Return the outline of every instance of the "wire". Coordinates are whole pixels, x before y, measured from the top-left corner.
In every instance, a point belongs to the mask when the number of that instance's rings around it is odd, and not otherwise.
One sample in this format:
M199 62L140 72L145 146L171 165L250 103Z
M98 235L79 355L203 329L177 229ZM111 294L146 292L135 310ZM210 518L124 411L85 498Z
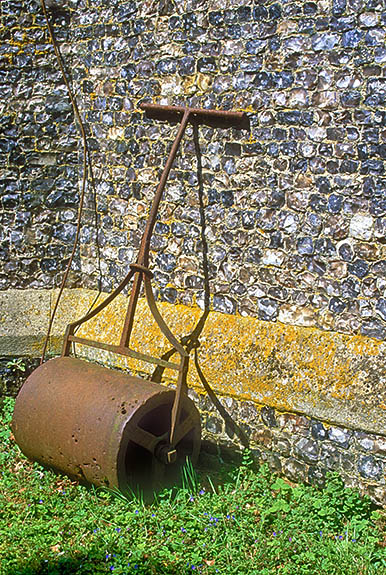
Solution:
M83 147L83 171L80 198L79 202L77 224L73 247L67 265L59 290L53 310L51 314L40 362L41 365L44 361L52 327L63 291L66 284L76 250L79 239L82 214L87 183L89 152L85 129L80 113L65 70L63 59L58 46L49 18L45 0L41 0L41 4L42 8L53 47L72 106L78 125L81 135Z

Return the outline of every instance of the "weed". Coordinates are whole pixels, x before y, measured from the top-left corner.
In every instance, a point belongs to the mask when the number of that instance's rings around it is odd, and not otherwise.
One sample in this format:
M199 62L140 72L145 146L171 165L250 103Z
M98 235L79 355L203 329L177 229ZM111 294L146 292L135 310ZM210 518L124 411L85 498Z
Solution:
M192 493L196 493L199 489L199 478L195 469L189 457L186 457L185 463L181 469L181 474L182 488Z
M6 367L9 369L11 373L16 374L21 373L25 373L26 371L26 367L25 360L22 358L13 358L6 363Z

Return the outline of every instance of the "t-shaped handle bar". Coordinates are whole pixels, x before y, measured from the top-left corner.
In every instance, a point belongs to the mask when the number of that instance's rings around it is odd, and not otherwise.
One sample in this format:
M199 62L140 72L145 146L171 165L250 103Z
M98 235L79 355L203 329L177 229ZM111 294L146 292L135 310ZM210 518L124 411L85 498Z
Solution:
M247 128L248 120L245 112L238 112L222 110L204 109L194 108L179 106L171 106L146 103L141 103L140 108L144 110L149 118L154 119L170 121L181 121L186 111L190 112L189 113L188 123L206 124L215 127L232 127L238 129Z

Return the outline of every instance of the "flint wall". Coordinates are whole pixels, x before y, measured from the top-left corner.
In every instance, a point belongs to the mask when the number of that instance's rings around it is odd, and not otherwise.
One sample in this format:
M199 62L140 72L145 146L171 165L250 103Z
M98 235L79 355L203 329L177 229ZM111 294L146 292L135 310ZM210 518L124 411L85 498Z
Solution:
M203 344L203 363L220 395L256 439L255 448L279 458L283 472L297 461L311 477L337 467L375 491L385 485L384 414L384 343L386 331L385 183L386 13L383 2L375 0L322 0L317 2L171 1L153 2L95 1L50 2L50 14L86 127L95 177L95 189L88 187L80 241L68 287L110 290L120 282L134 258L159 176L177 126L148 120L138 108L142 101L247 111L250 130L199 128L197 136L189 127L167 188L152 242L152 266L157 296L182 336L190 322L180 325L178 316L199 318L200 310L209 304L208 335ZM1 144L2 153L0 268L3 355L37 355L46 320L74 238L81 171L81 143L37 0L1 2ZM289 450L280 452L276 442L288 432L280 414L296 421ZM214 415L206 414L206 433L220 437L224 430ZM335 458L324 456L325 445L341 450ZM240 406L245 400L251 405L248 423ZM342 467L345 453L354 458L350 470ZM343 430L341 445L327 426ZM253 421L268 433L269 439L254 432ZM72 303L64 317L83 311ZM141 315L142 331L148 329L147 316ZM313 421L327 429L319 436ZM371 434L364 442L360 439L360 433ZM53 343L60 334L58 322Z

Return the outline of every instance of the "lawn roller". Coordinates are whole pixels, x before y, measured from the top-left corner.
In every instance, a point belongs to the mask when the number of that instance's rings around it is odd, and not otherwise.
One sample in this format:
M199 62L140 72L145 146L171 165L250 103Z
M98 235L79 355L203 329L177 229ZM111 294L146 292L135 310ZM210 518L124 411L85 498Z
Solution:
M187 377L189 353L168 328L157 307L151 283L153 273L149 269L150 242L164 188L175 157L188 123L240 129L245 126L246 113L160 105L144 103L141 107L149 118L179 122L179 128L158 185L141 242L136 262L130 265L130 271L113 292L102 302L80 319L68 325L64 337L62 355L43 363L29 376L17 396L12 424L12 429L17 443L27 457L82 482L126 491L131 485L161 484L189 457L193 463L197 460L201 441L200 414L187 394ZM177 371L177 380L175 389L71 356L73 344L81 344L134 358ZM158 326L179 357L179 362L168 361L130 349L130 341L138 299L142 285L147 303ZM76 331L81 325L94 317L113 301L132 280L128 307L119 344L113 345L77 336Z

